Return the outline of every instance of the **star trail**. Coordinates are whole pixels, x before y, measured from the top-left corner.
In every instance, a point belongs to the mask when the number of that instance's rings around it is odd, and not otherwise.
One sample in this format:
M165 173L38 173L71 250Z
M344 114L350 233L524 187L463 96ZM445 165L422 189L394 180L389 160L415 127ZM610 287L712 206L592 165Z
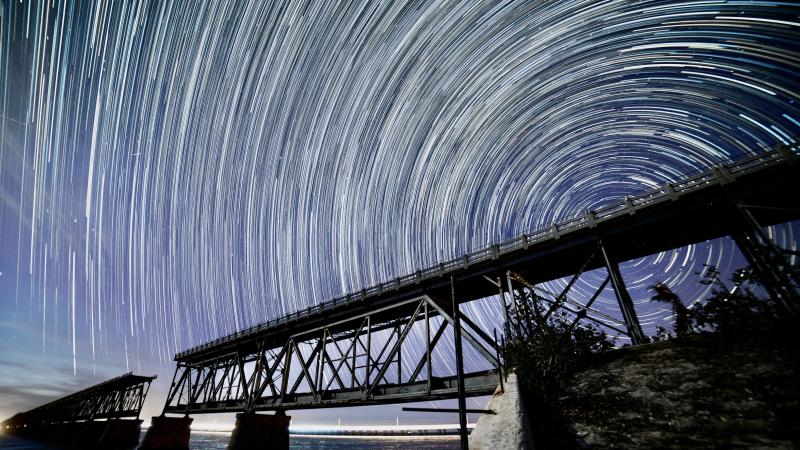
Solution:
M175 352L241 328L295 311L564 219L721 162L795 142L800 131L800 3L753 1L607 1L229 2L5 1L0 4L0 143L0 304L17 317L16 333L4 322L0 341L24 332L36 336L30 351L67 355L74 376L100 362L135 369L141 357L161 362L165 373ZM706 293L695 272L706 262L728 271L746 265L731 240L720 239L628 262L622 267L646 328L665 323L666 306L649 302L648 284L665 281L689 303ZM770 228L778 244L797 250L797 225ZM468 305L489 324L500 320L496 305ZM577 284L576 293L590 295L604 275ZM617 301L610 294L598 302L613 311Z

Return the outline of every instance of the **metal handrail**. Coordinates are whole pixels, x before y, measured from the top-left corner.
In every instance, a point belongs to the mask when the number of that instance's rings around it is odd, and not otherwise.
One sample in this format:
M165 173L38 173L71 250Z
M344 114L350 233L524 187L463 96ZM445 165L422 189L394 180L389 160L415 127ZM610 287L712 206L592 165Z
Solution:
M599 223L627 214L640 207L665 201L710 185L724 183L739 176L777 164L792 156L798 149L796 144L790 151L771 150L749 156L733 162L708 168L676 182L667 183L663 186L649 190L635 196L627 196L622 200L605 205L581 215L555 223L549 227L532 231L510 239L481 247L460 257L454 258L400 277L371 286L327 301L305 310L299 310L284 316L264 322L191 348L177 354L176 359L242 336L308 317L323 310L331 309L339 303L349 303L353 301L365 301L367 298L395 288L415 284L428 279L439 277L478 262L497 257L516 251L566 233L571 233ZM593 220L589 221L589 216L593 216Z

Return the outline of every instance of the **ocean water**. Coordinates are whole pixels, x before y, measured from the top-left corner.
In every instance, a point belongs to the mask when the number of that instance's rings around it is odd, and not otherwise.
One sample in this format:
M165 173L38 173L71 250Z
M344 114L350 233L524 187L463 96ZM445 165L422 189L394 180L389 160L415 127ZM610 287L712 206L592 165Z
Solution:
M343 436L320 436L292 435L290 439L290 449L295 450L326 449L334 450L349 449L364 449L427 450L460 449L458 436L435 436L383 437L367 436L363 437ZM226 449L230 434L224 433L193 433L190 440L190 446L192 450Z
M434 450L459 449L459 441L457 436L420 436L398 437L378 437L372 436L364 437L342 436L301 436L291 435L290 448L294 450L317 449L337 450L350 449L364 450L368 449L421 450ZM217 433L197 432L193 431L190 440L190 449L196 450L226 449L229 438L229 433ZM5 450L15 449L38 450L55 450L63 448L52 444L45 444L32 440L11 436L0 435L0 449Z

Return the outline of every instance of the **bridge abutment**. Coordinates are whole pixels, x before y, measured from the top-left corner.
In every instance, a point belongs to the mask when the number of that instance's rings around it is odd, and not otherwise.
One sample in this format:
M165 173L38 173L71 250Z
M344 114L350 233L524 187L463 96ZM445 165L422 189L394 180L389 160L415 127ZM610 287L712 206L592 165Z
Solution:
M187 416L179 417L155 416L152 420L151 426L146 433L139 448L141 450L189 450L190 427L193 419Z
M289 448L289 425L292 418L279 411L272 415L249 413L241 413L236 416L236 424L228 445L228 450L284 450Z

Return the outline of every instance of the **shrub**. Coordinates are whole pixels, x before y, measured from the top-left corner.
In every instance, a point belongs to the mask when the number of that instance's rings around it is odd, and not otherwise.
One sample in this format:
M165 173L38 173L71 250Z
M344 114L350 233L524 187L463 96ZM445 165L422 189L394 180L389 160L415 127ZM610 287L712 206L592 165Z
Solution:
M614 348L606 333L596 327L587 325L579 325L571 320L563 313L555 313L547 316L542 300L530 294L526 300L531 307L519 313L514 322L520 325L510 338L506 350L507 361L515 370L521 385L534 402L549 406L555 405L569 378L573 375L580 364L588 355Z
M750 268L739 269L733 273L732 280L734 287L730 289L720 278L720 272L713 266L707 266L702 276L701 283L712 286L712 295L704 302L695 306L690 312L690 319L698 329L712 331L725 334L742 334L774 325L777 319L772 299L759 298L753 291L755 284Z

